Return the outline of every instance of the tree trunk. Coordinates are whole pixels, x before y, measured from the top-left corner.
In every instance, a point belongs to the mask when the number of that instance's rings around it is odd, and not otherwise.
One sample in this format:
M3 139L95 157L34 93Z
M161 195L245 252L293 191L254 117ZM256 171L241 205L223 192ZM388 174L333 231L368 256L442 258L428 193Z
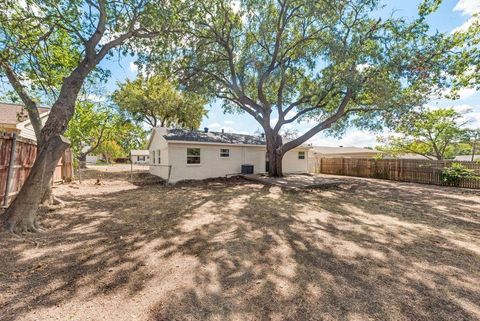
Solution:
M86 153L82 153L77 157L78 163L79 168L84 169L88 166L86 166L86 161L87 155Z
M272 133L266 134L267 146L267 152L269 165L268 172L269 176L276 177L282 177L283 175L282 162L284 154L282 148L282 139L280 135L276 135L276 136Z
M40 229L37 220L37 214L38 206L41 202L50 183L51 178L58 162L63 152L69 145L68 140L59 135L53 137L44 143L36 159L31 171L20 192L4 214L2 219L5 223L6 228L12 232L36 232Z

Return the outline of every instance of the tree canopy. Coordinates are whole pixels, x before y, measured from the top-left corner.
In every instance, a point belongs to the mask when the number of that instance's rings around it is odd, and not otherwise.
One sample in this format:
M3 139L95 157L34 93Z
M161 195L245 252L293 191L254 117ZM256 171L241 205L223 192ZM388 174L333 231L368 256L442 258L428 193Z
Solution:
M441 160L455 156L459 145L465 137L466 133L465 124L462 120L462 115L451 108L447 109L425 110L411 113L403 117L396 128L397 136L392 136L387 139L386 145L379 148L385 151L395 154L414 153L430 159L434 159Z
M390 17L380 19L376 13L381 9L381 2L374 0L331 1L281 0L250 0L233 3L225 0L198 3L185 13L185 34L171 50L160 47L143 58L157 61L159 69L173 69L189 87L204 90L223 100L226 111L241 111L249 114L264 128L270 162L270 175L281 175L281 158L285 152L303 143L322 130L341 132L351 124L361 128L377 129L384 125L391 125L402 115L453 85L452 77L467 67L458 63L454 66L452 57L463 54L462 43L472 40L473 34L456 36L430 31L425 18L438 7L440 1L426 1L420 6L418 17L412 20ZM308 118L317 124L305 129L297 138L284 143L279 134L285 125Z
M96 154L107 153L101 151L110 150L115 150L114 157L127 156L131 149L136 149L140 148L145 144L146 134L145 130L139 125L124 117L123 114L110 106L88 101L78 101L74 115L65 134L69 139L71 143L71 148L78 161L83 162L79 165L84 166L87 154Z
M136 121L140 122L144 122L153 127L161 126L166 127L177 126L186 128L195 129L199 127L203 117L207 114L204 107L206 100L199 95L193 93L183 92L176 88L172 82L161 76L154 75L149 77L139 77L132 81L128 80L124 83L118 84L119 88L113 95L113 100L120 108L123 111Z
M117 1L95 0L81 0L77 1L61 0L24 1L4 1L0 10L0 72L6 76L15 91L27 107L28 112L36 133L39 150L36 160L27 179L19 193L2 217L2 221L10 231L38 231L36 213L43 194L48 186L61 154L69 145L63 136L74 113L78 96L89 76L94 73L98 65L105 57L112 56L115 48L120 53L126 54L144 45L152 38L167 37L174 26L175 15L171 13L178 1L167 2L152 0L121 0ZM27 88L28 76L33 75L44 84L52 84L51 97L52 107L45 126L40 127L36 96ZM44 71L47 76L44 80L41 75L37 75L37 71Z

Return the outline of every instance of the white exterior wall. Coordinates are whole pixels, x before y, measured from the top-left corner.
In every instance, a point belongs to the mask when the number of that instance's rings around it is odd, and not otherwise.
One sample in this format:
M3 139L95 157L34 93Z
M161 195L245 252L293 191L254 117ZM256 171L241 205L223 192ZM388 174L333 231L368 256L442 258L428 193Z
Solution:
M34 130L30 120L26 120L26 121L21 122L16 125L17 129L19 132L19 136L36 142L36 138ZM42 127L46 122L48 118L49 113L42 113L40 116L41 121L42 123Z
M86 163L89 164L96 164L97 160L98 162L98 157L94 155L87 155L86 158Z
M150 155L150 173L165 179L169 178L169 182L174 183L183 180L197 179L196 180L219 177L224 177L230 174L239 174L241 171L241 165L249 164L254 166L254 173L264 173L266 162L266 150L264 146L216 144L209 143L181 142L169 142L164 139L162 135L155 133L151 139L149 147ZM285 173L300 172L308 173L308 149L304 148L296 148L284 154L283 165L283 170ZM187 148L200 148L200 164L187 164ZM156 162L157 155L155 153L155 163L153 163L152 152L161 150L161 167ZM229 157L220 157L220 149L229 149ZM298 159L298 151L305 151L305 159Z
M284 173L298 173L296 172L307 173L308 171L308 161L309 163L308 154L308 149L302 148L296 148L289 151L284 155L282 164L282 168ZM299 150L305 152L305 159L298 159L298 154Z
M149 156L147 155L143 156L145 157L145 160L140 160L140 157L144 155L132 155L131 158L131 162L135 164L148 164L150 163Z
M165 165L169 165L168 157L169 157L168 145L166 140L160 135L154 134L151 141L149 148L150 155L149 158L149 172L153 175L155 175L167 180L169 173L169 168ZM160 149L160 158L161 162L159 165L157 162L157 154L155 154L155 160L152 156L152 151L158 152Z
M246 164L250 164L254 166L254 173L265 172L265 150L263 147L245 146L235 146L211 144L205 144L169 143L169 161L172 166L171 173L170 182L176 182L181 180L196 179L203 179L217 177L224 177L229 174L237 174L241 172L241 165ZM200 148L200 164L187 164L187 148ZM227 158L220 157L220 149L229 149L230 156Z

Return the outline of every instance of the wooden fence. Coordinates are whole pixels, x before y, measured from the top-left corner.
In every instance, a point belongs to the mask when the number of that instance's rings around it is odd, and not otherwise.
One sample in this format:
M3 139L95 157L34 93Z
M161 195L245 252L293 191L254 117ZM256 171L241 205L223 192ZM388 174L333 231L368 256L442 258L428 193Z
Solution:
M29 174L35 160L37 152L37 148L35 143L31 141L19 139L14 135L0 136L0 206L8 206L18 193ZM73 171L72 152L68 148L64 153L55 170L52 183L64 180L69 182L73 177Z
M460 163L466 167L475 171L480 177L480 164L475 162L455 161L439 161L421 160L399 159L384 159L380 160L370 159L340 158L317 158L315 165L315 172L320 173L350 176L376 178L436 185L444 185L441 179L441 173L444 168L451 166L452 163ZM465 179L460 181L459 187L480 189L480 179Z

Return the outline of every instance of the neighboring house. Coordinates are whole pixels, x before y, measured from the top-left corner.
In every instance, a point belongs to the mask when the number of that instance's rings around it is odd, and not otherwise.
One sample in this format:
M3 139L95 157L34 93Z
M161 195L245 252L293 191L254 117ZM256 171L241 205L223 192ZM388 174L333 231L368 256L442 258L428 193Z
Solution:
M149 162L149 150L131 150L130 155L130 159L132 163L137 164L148 164Z
M34 141L36 141L36 139L33 127L29 119L28 114L24 106L19 104L7 103L0 103L0 132L9 133L16 133L20 137ZM50 108L38 107L42 124L45 124L49 114Z
M431 158L421 155L412 153L407 153L405 154L390 156L388 155L383 158L388 159L398 159L423 160L435 160L435 157L431 156Z
M231 174L241 174L242 165L253 165L253 173L265 173L268 165L265 141L262 136L247 135L218 132L209 132L207 128L203 131L194 131L179 129L167 129L162 127L153 129L148 146L150 154L150 173L161 177L173 183L182 180L222 177ZM287 152L283 159L283 169L284 173L295 172L308 172L308 152L311 147L301 146Z
M314 146L309 154L310 159L309 162L309 172L318 172L319 160L322 158L373 158L383 153L382 152L374 149L370 149L357 147L344 147L342 146L336 147L318 146Z
M455 156L454 160L457 161L471 161L472 159L472 155L461 155L459 156ZM474 154L474 161L480 161L480 155L476 154L475 156Z
M312 157L340 158L372 158L382 153L383 152L373 149L362 148L356 147L342 147L344 146L337 147L313 146L310 155Z

